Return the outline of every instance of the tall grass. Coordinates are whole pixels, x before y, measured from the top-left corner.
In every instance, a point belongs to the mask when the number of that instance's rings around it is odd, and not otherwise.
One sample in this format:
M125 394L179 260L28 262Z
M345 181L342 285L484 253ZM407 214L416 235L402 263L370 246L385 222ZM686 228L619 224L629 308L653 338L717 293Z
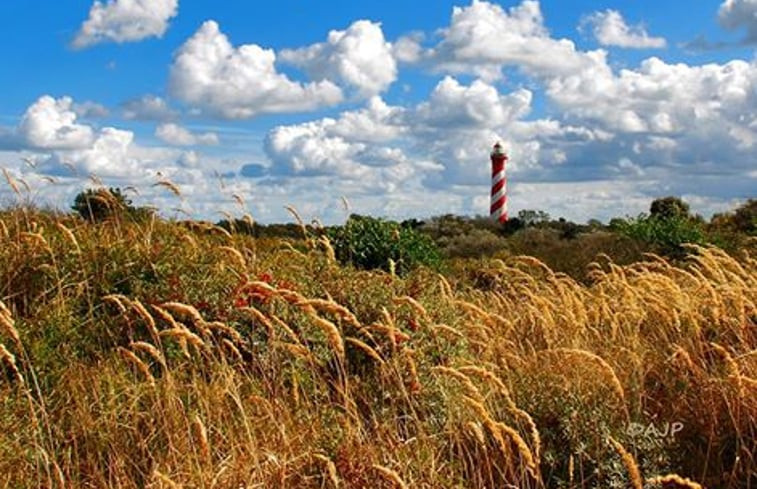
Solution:
M522 487L755 487L757 477L757 263L745 252L738 260L715 248L689 247L689 259L676 265L651 254L643 261L622 267L601 258L590 266L588 283L579 283L529 256L460 263L448 277L421 268L403 277L337 266L328 245L313 239L290 243L246 237L196 223L114 220L92 225L68 216L25 209L0 213L0 401L0 483L5 487L428 487ZM470 279L485 274L485 283Z

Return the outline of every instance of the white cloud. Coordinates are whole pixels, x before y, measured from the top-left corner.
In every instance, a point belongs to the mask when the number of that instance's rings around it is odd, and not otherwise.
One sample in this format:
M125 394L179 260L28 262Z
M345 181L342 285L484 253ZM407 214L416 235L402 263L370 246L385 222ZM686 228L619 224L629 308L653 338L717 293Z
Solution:
M279 127L271 131L266 141L266 151L278 172L296 175L337 175L344 178L364 179L373 174L371 169L382 166L385 170L382 176L396 183L411 176L423 179L434 185L447 187L479 181L488 171L485 164L489 148L511 124L530 111L531 93L523 89L501 96L493 86L478 80L467 86L448 76L437 84L428 101L411 108L389 106L378 97L372 98L363 109L343 112L338 118L326 118L306 123Z
M168 121L178 118L178 112L171 108L163 98L149 94L127 101L122 105L123 111L123 117L128 120Z
M73 107L73 100L69 97L64 97L57 99L45 94L27 109L20 122L17 131L24 144L36 149L80 149L88 146L93 143L94 135L91 127L76 122L77 115Z
M421 119L422 123L435 127L455 128L500 127L526 115L529 111L533 93L525 89L520 89L508 95L500 95L496 88L480 80L476 80L469 86L462 85L455 79L448 76L438 83L427 102L422 103L417 109L417 117Z
M88 19L83 23L72 43L74 48L85 48L101 42L110 41L119 43L139 41L149 37L162 37L168 27L169 20L178 14L178 0L108 0L106 4L95 0L90 10Z
M363 96L375 95L387 89L397 79L397 66L392 51L392 45L385 40L380 24L364 20L360 20L355 22L344 31L332 30L329 34L326 42L314 44L304 48L281 51L280 56L282 60L304 69L312 79L337 81L355 88ZM412 56L412 47L405 42L406 56Z
M205 145L217 145L219 141L217 134L213 132L208 132L196 134L185 128L175 123L165 123L158 126L155 131L155 135L164 142L171 145L180 146Z
M139 164L138 160L130 156L129 151L134 139L133 132L107 127L102 129L90 147L68 151L58 151L47 161L41 164L41 168L56 172L57 165L71 165L84 174L94 174L100 177L136 177L139 170Z
M454 7L449 27L441 31L442 41L424 54L424 58L440 71L454 73L471 73L488 80L500 78L503 65L516 65L532 75L543 76L572 73L593 63L589 54L577 51L573 42L566 39L557 40L550 37L544 23L539 2L535 0L526 0L506 11L498 5L484 1L474 0L469 7Z
M398 62L407 63L416 63L423 57L423 50L421 43L424 37L422 33L412 33L399 37L392 45L392 55Z
M654 133L660 135L698 134L706 142L736 127L740 129L727 138L744 144L755 130L749 125L757 119L757 64L738 60L723 64L709 64L698 66L666 63L658 58L645 59L637 70L622 70L616 76L606 63L598 62L593 69L580 72L570 76L554 79L548 83L547 93L567 113L602 124L610 130L632 133Z
M234 48L215 21L207 21L178 50L170 70L170 90L173 95L212 114L231 119L249 118L264 113L273 113L305 111L335 104L342 100L342 92L335 84L327 80L303 84L290 80L287 76L276 71L274 64L276 57L273 51L254 44L243 45Z
M606 46L616 46L626 48L664 48L667 44L665 39L661 37L653 37L648 34L642 25L632 26L628 25L620 12L610 9L600 12L596 12L583 18L580 26L590 27L595 37L600 44Z
M753 43L757 41L757 0L726 0L719 6L718 17L719 22L725 29L733 30L746 29L746 34L745 42Z

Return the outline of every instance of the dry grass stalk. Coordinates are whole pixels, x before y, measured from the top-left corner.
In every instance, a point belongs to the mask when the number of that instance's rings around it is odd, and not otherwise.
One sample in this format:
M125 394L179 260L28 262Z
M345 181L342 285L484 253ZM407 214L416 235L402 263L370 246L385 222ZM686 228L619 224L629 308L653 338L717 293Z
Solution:
M24 385L24 379L20 371L17 366L15 356L11 353L7 349L4 344L0 343L0 359L12 373L19 385Z
M320 237L319 242L323 245L326 252L326 256L329 263L336 263L336 255L330 240L327 235L325 235Z
M150 356L156 361L167 371L167 367L165 359L162 353L153 345L149 343L142 341L136 341L129 344L129 345L132 350L136 350L141 351L146 353Z
M302 218L296 209L292 205L288 205L284 207L296 220L301 230L304 237L307 237L307 230Z
M703 486L687 478L681 477L675 474L668 474L670 475L658 476L647 480L647 483L651 485L661 484L665 489L703 489Z
M20 335L15 326L15 322L10 312L4 304L0 300L0 329L12 339L17 348L22 349L22 344Z
M3 168L3 173L8 184L16 195L19 196L21 195L20 191L17 185L15 180L7 169Z
M429 316L427 311L418 301L413 298L409 296L403 296L394 299L395 304L407 304L411 306L417 313L421 315L424 319L429 320Z
M517 431L503 423L494 420L482 402L464 395L462 397L466 404L472 407L492 435L500 449L504 457L509 460L511 456L511 451L505 439L504 434L515 444L521 459L526 465L526 467L533 477L538 478L539 471L534 459L532 452Z
M596 354L585 350L578 349L556 348L557 349L547 350L541 353L558 355L584 359L600 367L599 371L603 372L606 380L610 385L623 406L627 418L628 416L625 393L622 385L613 368L603 358Z
M205 324L212 330L219 331L229 336L232 340L238 344L242 344L245 342L243 337L237 330L230 326L226 324L219 321L212 321Z
M311 307L319 311L331 313L336 315L346 322L358 328L362 327L356 316L348 309L332 300L316 299L307 299L297 304L299 306L306 308Z
M207 432L206 427L197 413L192 418L191 424L199 449L200 453L205 462L209 462L211 461L210 457L211 455Z
M326 456L321 454L314 454L313 457L319 460L325 464L330 481L334 488L339 488L340 485L336 466L332 460Z
M465 336L463 333L445 324L436 324L431 326L431 330L436 333L437 331L442 332L448 333L458 338L464 338Z
M122 347L116 348L124 360L133 365L139 370L146 379L151 386L155 386L155 378L151 373L148 366L132 351Z
M178 186L172 182L168 180L161 180L156 183L152 186L158 186L163 187L171 191L176 197L181 197L182 193Z
M362 341L356 338L351 337L347 337L344 342L351 344L361 350L381 365L384 365L384 361L375 349L370 346Z
M643 480L637 464L633 456L618 442L611 437L608 439L620 456L629 476L630 482L634 489L643 489Z
M138 316L143 320L153 340L160 346L160 338L158 329L155 321L153 317L141 302L137 298L129 301L130 306L136 311Z
M237 347L228 339L225 338L221 340L221 344L232 354L237 362L243 363L244 359L241 353Z
M467 375L456 369L443 366L434 366L432 371L454 378L463 385L469 397L470 397L483 404L485 400L484 396Z
M453 299L453 294L452 289L449 283L443 275L439 274L438 275L440 286L441 291L444 297L448 299Z
M173 338L179 340L183 340L194 346L199 350L205 350L207 346L203 339L196 334L183 327L179 328L174 328L160 331L159 336Z
M72 230L67 227L63 224L57 221L56 225L57 227L69 241L74 247L75 254L80 255L81 251L79 244Z
M290 339L297 344L301 344L301 340L299 336L292 330L288 324L277 316L273 314L269 317L275 324L285 331L285 332Z
M710 346L722 356L724 360L728 373L728 378L733 381L740 396L743 396L745 392L744 387L741 381L742 377L737 363L729 351L717 343L710 342Z
M181 329L180 325L170 313L161 307L154 304L150 306L155 312L160 319L169 324L170 327L174 329Z
M409 489L409 486L405 483L397 472L391 469L381 465L377 464L373 464L372 467L388 481L394 484L396 488L403 489Z
M205 322L198 310L193 306L177 302L168 302L161 304L161 307L175 314L192 320L194 324L201 325Z
M325 334L330 345L340 358L344 358L345 351L344 342L338 328L332 322L315 315L311 315L311 318L316 326Z
M292 355L306 360L309 362L314 361L314 358L311 352L304 346L300 344L296 344L284 342L277 341L273 343L274 347L278 348L282 348L288 351Z
M218 249L226 252L235 257L235 258L243 270L246 266L246 260L241 252L237 249L233 247L229 246L219 246Z
M266 330L267 335L270 340L276 339L275 330L272 323L262 312L257 309L253 307L242 307L238 309L249 314L256 320L263 325Z
M155 469L152 474L151 478L153 481L149 487L151 488L156 486L161 488L166 486L170 489L182 489L182 486L172 480L166 475Z
M484 434L483 428L480 422L469 421L464 425L482 447L486 446L485 432Z
M496 387L498 391L505 399L508 405L508 408L512 410L517 409L509 390L502 380L494 373L480 366L464 366L457 369L464 374L471 374L490 382Z

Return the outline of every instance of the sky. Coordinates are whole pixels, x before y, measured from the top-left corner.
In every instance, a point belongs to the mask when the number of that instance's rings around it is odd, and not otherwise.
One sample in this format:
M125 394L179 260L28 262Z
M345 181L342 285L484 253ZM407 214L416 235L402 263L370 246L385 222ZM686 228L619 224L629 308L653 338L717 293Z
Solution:
M67 210L80 190L99 185L124 188L135 204L157 207L166 217L216 220L247 213L263 223L292 220L285 206L294 206L305 219L339 224L352 212L395 219L424 218L443 214L484 215L488 214L491 146L500 140L508 154L508 197L511 216L523 209L537 209L578 222L644 213L655 197L679 195L704 217L730 209L757 194L757 0L593 0L453 1L345 0L212 1L202 0L3 0L0 4L0 167L20 192L0 181L0 206L23 201ZM158 182L175 183L180 196Z

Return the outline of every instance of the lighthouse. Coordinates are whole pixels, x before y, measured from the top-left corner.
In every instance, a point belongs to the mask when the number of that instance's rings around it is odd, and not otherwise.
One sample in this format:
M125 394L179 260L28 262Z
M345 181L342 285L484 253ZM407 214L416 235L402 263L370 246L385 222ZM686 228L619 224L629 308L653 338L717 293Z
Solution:
M503 224L507 221L508 217L507 212L507 191L506 162L508 158L501 145L498 141L494 146L490 156L492 168L491 201L490 208L490 214L492 218Z

